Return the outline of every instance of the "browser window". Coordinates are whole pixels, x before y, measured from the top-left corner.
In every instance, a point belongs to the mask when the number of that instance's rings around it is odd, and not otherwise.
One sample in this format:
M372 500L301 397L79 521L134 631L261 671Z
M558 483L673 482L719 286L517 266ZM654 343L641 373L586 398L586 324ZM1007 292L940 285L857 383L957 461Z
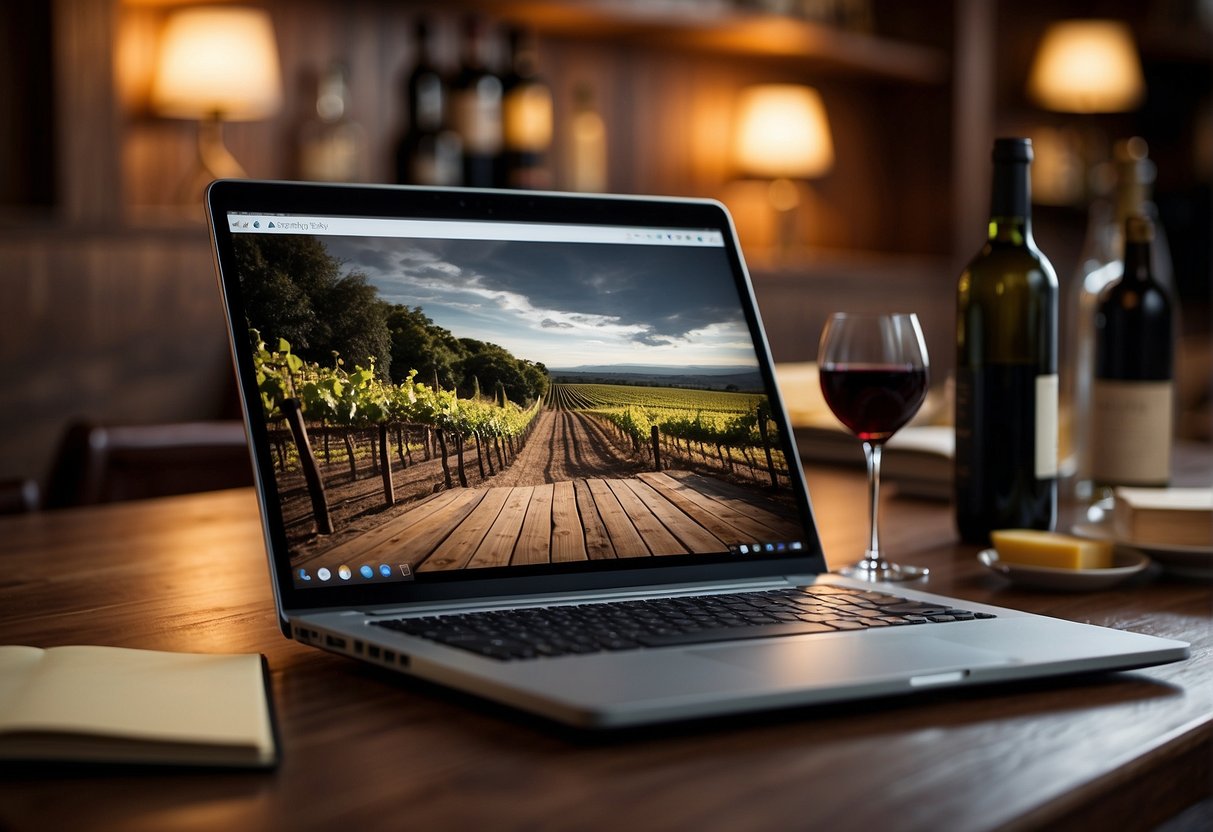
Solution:
M389 581L443 581L493 570L540 573L670 564L672 559L766 558L804 553L805 540L764 380L720 231L700 229L231 213L227 216L263 410L275 461L274 475L297 589Z

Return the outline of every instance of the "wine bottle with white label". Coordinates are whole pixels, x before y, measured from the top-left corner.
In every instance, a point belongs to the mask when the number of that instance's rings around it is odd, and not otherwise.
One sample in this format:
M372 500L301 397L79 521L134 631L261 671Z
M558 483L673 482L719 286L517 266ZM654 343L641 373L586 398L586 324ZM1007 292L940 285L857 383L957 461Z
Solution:
M958 530L965 542L988 543L990 531L1002 528L1053 529L1057 515L1058 387L1058 283L1054 269L1034 243L1031 227L1029 169L1034 153L1029 139L1000 137L994 144L991 207L987 242L959 277L957 300L957 334L955 503Z
M1155 231L1152 221L1141 215L1126 219L1123 275L1101 292L1095 316L1095 374L1092 399L1092 472L1097 497L1116 485L1164 486L1170 481L1173 399L1173 360L1174 346L1171 303L1167 292L1155 275L1151 252Z
M503 99L502 103L506 185L515 188L548 189L552 184L548 158L553 136L553 101L551 89L538 75L538 56L534 37L527 29L515 28L509 31L511 69L503 83Z

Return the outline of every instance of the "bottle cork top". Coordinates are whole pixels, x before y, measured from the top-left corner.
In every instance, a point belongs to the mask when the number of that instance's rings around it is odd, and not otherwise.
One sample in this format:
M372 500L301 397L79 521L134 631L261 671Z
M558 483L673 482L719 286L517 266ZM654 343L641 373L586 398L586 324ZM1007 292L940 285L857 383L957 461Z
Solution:
M995 139L992 155L992 159L995 163L1004 162L1031 162L1034 156L1031 139L1025 138L999 137Z

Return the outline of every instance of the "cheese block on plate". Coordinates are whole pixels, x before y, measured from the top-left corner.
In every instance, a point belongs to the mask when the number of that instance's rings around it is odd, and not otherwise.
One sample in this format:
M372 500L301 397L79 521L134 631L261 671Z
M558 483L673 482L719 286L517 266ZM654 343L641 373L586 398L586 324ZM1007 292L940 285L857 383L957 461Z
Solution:
M1096 569L1112 567L1113 546L1111 542L1086 539L1053 532L1025 529L993 530L991 537L1000 560L1010 564L1065 569Z

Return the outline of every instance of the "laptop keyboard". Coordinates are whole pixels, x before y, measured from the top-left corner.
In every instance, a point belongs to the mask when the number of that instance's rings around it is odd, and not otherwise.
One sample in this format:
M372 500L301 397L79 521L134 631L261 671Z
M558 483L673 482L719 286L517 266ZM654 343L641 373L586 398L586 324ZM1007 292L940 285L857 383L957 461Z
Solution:
M995 618L992 614L965 610L905 598L883 592L825 585L762 591L538 607L376 621L375 625L501 660L515 660L759 638Z

